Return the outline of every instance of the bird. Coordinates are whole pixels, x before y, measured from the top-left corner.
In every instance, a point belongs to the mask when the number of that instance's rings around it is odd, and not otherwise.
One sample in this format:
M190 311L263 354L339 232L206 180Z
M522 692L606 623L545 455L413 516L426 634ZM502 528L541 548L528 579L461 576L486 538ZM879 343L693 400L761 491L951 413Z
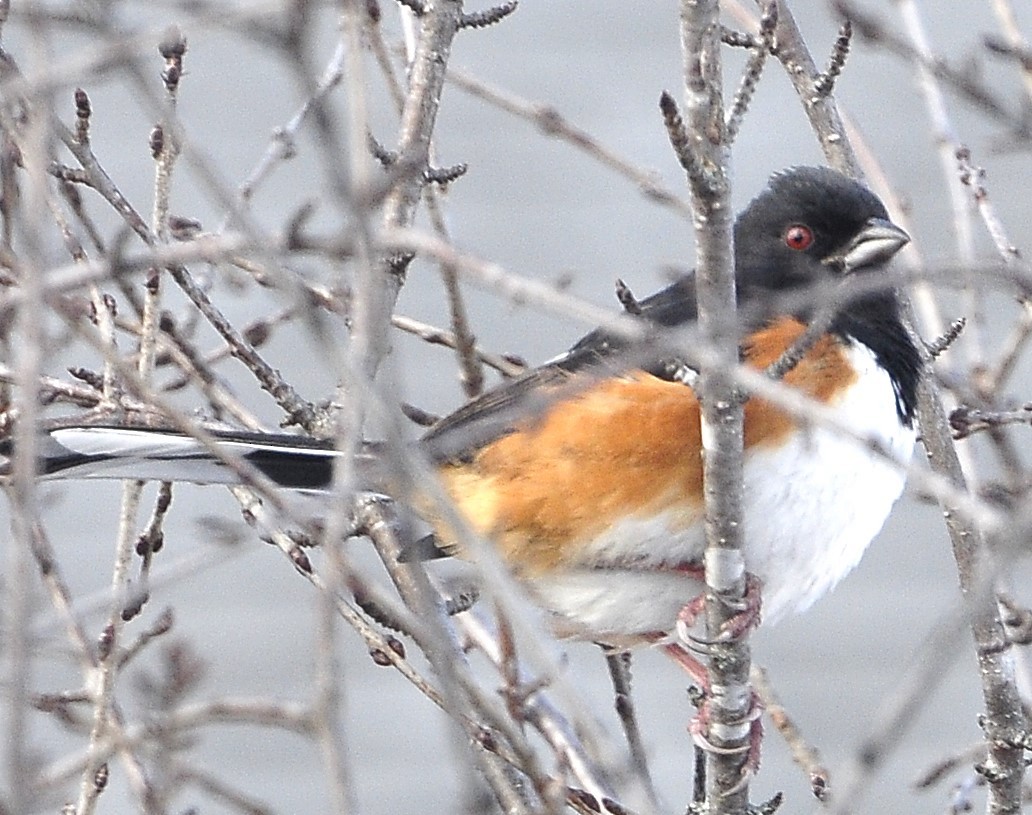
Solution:
M482 394L438 422L416 443L467 525L487 540L547 614L557 635L625 648L671 640L683 608L704 590L702 563L705 546L700 411L692 368L665 342L636 344L611 331L596 329L559 356ZM861 439L874 439L893 461L831 427L804 423L770 402L752 395L744 405L743 554L746 568L759 584L765 623L807 608L855 567L904 489L903 469L914 445L921 356L902 319L900 300L888 272L890 261L910 240L890 219L883 203L865 186L829 168L797 166L774 174L733 225L741 362L761 371L776 363L817 319L822 330L783 376L784 384L823 404ZM46 478L126 478L231 483L239 476L189 436L162 429L68 424L52 428L40 444L39 475ZM211 433L228 455L239 456L281 487L319 491L331 487L335 451L328 445L296 435L216 430ZM690 273L634 305L633 318L655 331L683 328L697 321L695 276ZM428 539L439 554L465 554L460 538L417 494L412 501L434 528ZM819 294L861 275L872 282L829 300ZM0 457L13 454L10 441L0 444Z

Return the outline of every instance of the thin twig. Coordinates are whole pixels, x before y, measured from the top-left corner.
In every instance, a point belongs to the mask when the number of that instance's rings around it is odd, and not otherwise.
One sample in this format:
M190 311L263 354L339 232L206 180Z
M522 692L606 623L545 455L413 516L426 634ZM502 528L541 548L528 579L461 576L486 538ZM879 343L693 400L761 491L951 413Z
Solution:
M831 55L827 69L818 76L814 83L815 91L821 96L827 96L832 92L836 80L841 74L849 54L852 36L852 23L847 19L842 24Z
M730 110L727 115L726 130L729 143L733 144L763 72L767 58L774 46L774 34L777 22L778 6L776 1L772 0L764 5L760 19L760 30L752 47Z
M683 217L688 217L692 214L689 202L672 190L664 186L657 173L635 165L600 143L591 134L567 120L555 107L545 104L532 102L493 86L460 70L449 69L449 79L452 84L497 107L532 123L547 135L561 140L578 148L627 179L637 187L646 198L671 209Z
M643 742L633 701L631 683L631 655L628 651L618 653L606 653L605 657L615 696L614 705L622 726L629 747L632 765L639 781L645 790L652 807L658 807L658 801L653 781L650 774L647 754Z
M751 676L753 686L762 701L766 713L788 746L793 760L807 775L815 798L822 801L827 798L830 785L829 772L822 764L817 749L806 741L796 723L783 706L764 669L754 665Z

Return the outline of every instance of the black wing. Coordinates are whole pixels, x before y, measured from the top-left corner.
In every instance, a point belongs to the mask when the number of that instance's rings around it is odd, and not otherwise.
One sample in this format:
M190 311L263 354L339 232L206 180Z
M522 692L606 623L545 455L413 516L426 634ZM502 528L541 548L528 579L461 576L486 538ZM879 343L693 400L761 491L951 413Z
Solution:
M434 425L422 438L422 445L432 460L440 462L468 460L481 448L516 429L519 424L540 413L556 400L589 386L597 379L633 365L663 378L670 378L682 365L668 355L633 355L630 341L601 329L596 329L579 340L562 356L497 387L468 403ZM693 321L697 316L694 276L688 275L640 302L638 318L669 329Z

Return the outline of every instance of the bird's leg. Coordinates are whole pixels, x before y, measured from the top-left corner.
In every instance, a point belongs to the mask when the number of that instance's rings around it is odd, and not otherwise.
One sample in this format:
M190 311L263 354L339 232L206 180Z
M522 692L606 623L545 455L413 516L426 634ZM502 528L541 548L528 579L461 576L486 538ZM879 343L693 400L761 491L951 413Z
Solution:
M709 693L710 685L708 670L705 665L687 648L679 643L669 642L662 646L665 653L687 672L693 683L705 693Z
M712 717L712 689L707 668L685 647L677 643L667 643L663 645L664 652L669 656L688 673L692 682L700 689L700 700L698 704L698 712L689 723L688 730L694 742L702 749L711 752L727 754L736 753L748 753L742 770L744 782L759 769L763 731L761 719L763 705L758 695L752 691L749 708L743 720L750 725L749 741L747 745L737 748L725 748L715 744L709 738L709 728Z
M747 753L742 780L743 784L759 767L763 732L761 719L763 704L753 691L744 720L750 727L749 743L743 747L728 749L715 744L709 738L709 726L712 716L712 687L707 668L692 651L706 653L711 646L737 639L759 624L761 604L760 580L747 574L746 591L733 616L723 625L716 638L706 639L693 634L691 630L705 610L705 595L698 596L685 605L679 613L677 623L678 636L685 644L670 642L663 645L664 651L687 672L693 682L701 691L698 714L691 721L688 728L694 742L703 750L719 753Z

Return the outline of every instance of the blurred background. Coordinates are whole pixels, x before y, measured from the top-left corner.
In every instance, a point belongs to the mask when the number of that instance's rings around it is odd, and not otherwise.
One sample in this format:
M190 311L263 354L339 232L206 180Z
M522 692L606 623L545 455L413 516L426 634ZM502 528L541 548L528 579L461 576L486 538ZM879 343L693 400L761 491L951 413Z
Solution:
M927 767L978 742L982 702L968 630L941 626L958 611L957 581L939 508L909 491L857 571L808 613L757 632L754 651L805 737L816 745L832 774L856 757L915 663L927 665L929 642L941 660L935 682L882 770L867 782L855 812L944 812L950 783L918 793L912 783ZM613 281L620 277L643 296L694 264L691 224L579 149L451 84L445 90L434 141L437 164L469 163L469 171L444 194L444 214L455 245L523 277L552 282L595 304L617 310ZM683 196L686 188L657 110L661 90L680 96L682 80L677 2L622 3L611 0L527 0L499 26L459 33L449 67L534 104L547 106ZM168 607L175 612L174 639L187 642L206 667L197 696L310 697L314 659L316 596L275 549L258 541L223 490L177 487L143 627ZM189 148L174 177L171 211L215 231L226 211L189 155L203 156L229 190L243 182L304 97L268 45L247 34L230 2L221 16L170 3L98 3L138 48L156 91L160 88L157 40L167 24L178 23L189 43L178 110ZM358 638L344 629L344 706L351 773L361 811L372 813L455 812L462 802L461 748L444 717L393 670L374 666ZM928 267L955 266L960 256L948 186L912 65L858 38L835 92L905 207L914 244ZM4 44L28 75L52 71L62 78L53 105L66 124L73 121L72 88L84 87L92 98L92 146L107 171L140 212L150 213L154 167L147 144L157 114L123 72L81 69L101 43L94 31L73 21L34 33L19 12L36 6L15 1ZM317 748L295 735L221 725L200 731L192 759L278 813L325 812L330 806ZM106 611L119 484L45 485L45 522L86 629L96 636ZM803 111L781 67L771 59L732 155L735 209L761 190L772 170L823 161ZM682 811L690 795L692 746L685 729L692 713L680 671L659 654L642 652L634 660L634 694L664 811ZM912 3L872 1L859 4L900 33L902 6L918 9L934 52L987 83L1020 114L1029 108L1020 73L1010 61L987 54L982 39L1001 30L990 3ZM986 171L985 186L1011 240L1024 250L1032 214L1028 144L1018 145L982 110L948 91L945 97L956 137ZM491 291L465 287L472 327L482 347L537 363L557 353L591 327L508 302ZM311 131L303 127L294 159L277 167L253 197L253 215L263 228L276 231L304 204L315 204L314 228L334 224ZM401 398L434 413L447 413L464 401L453 353L395 332L390 368ZM261 351L311 400L328 398L336 385L323 353L304 329L279 326ZM77 688L83 681L43 592L35 592L33 688L41 692ZM605 665L596 647L563 644L563 671L617 746L622 743ZM768 734L753 799L785 790L788 813L816 809L807 781L776 734ZM278 295L237 275L212 272L213 298L240 325L277 310ZM414 262L397 312L447 328L446 298L434 264ZM829 55L841 21L823 0L797 0L790 5L819 64ZM31 749L46 766L82 749L83 741L39 713L31 718ZM272 429L281 421L277 408L231 361L220 369L244 402ZM390 148L398 123L368 60L369 108L376 136ZM986 343L993 348L1021 310L1005 292L987 299ZM157 649L129 671L120 699L129 718L147 714L136 686L147 671L160 671ZM335 13L321 7L310 65L322 69L337 44ZM46 372L61 377L67 365L98 363L74 343L47 351ZM111 786L99 801L102 812L129 811L132 799L114 764ZM176 811L239 812L223 801L187 789ZM104 234L114 241L121 227L113 212L86 196ZM401 42L396 6L381 3L387 42ZM1020 403L1031 399L1025 363L1005 394ZM992 244L976 222L973 251L982 261L994 259ZM727 49L726 93L734 89L743 55ZM964 300L946 293L941 303L948 320L966 313ZM54 806L75 796L71 783L53 793ZM1026 588L1027 567L1014 563L1015 586ZM348 552L368 560L367 543L353 540ZM169 288L168 308L183 314L182 299ZM1025 31L1032 31L1029 8L1015 7ZM200 403L189 391L176 397L188 409ZM53 238L53 265L69 262ZM975 449L975 459L991 464L989 453Z

